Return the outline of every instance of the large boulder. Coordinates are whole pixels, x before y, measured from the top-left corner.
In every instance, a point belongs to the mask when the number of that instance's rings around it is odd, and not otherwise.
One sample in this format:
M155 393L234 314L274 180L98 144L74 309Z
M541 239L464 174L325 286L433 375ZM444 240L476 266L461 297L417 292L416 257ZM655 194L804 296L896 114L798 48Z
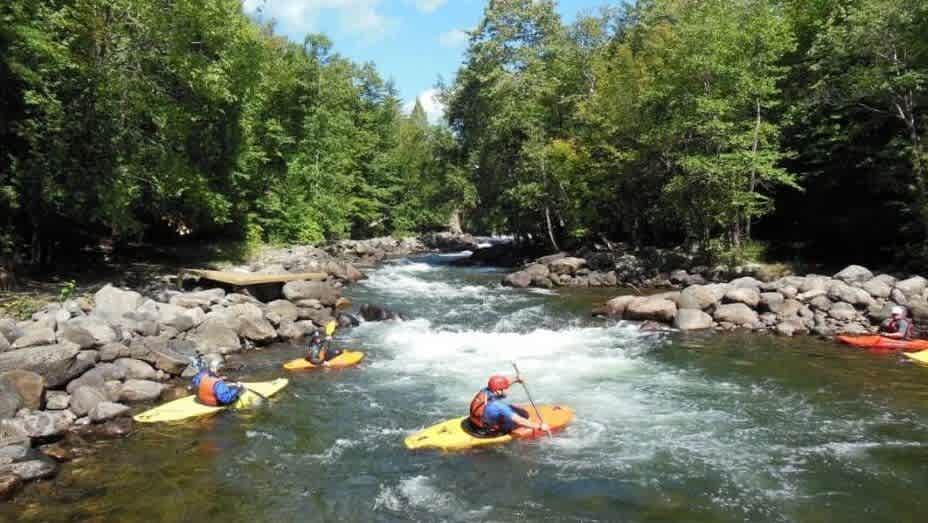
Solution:
M197 308L190 309L170 304L159 303L157 306L158 319L161 325L173 328L178 332L186 332L197 325L197 320L202 321L202 309ZM190 312L195 311L200 313L198 316Z
M756 312L743 303L732 303L720 305L716 308L713 315L714 319L719 322L726 322L738 326L753 328L759 324L759 318Z
M720 300L725 293L720 294L716 289L709 286L695 285L683 290L677 302L679 309L688 309L705 310L714 307Z
M226 354L241 351L241 343L235 328L230 328L224 320L208 319L192 331L187 334L187 340L195 343L199 351L205 353L215 353Z
M90 420L95 423L99 423L128 414L130 410L128 406L118 403L104 401L99 403L92 409L88 413Z
M726 292L723 298L726 303L743 303L753 308L756 308L760 301L760 294L756 287L735 287Z
M835 279L841 280L847 283L863 283L873 278L873 273L866 268L858 265L851 265L834 275Z
M69 410L57 411L35 411L24 409L19 412L15 418L3 420L0 424L0 431L3 425L19 431L31 438L46 438L62 435L76 418Z
M23 481L28 481L51 478L57 473L58 467L57 463L50 459L37 456L32 456L38 459L31 459L0 465L0 477L5 477L9 475L14 475L19 477Z
M163 346L152 347L147 360L157 368L172 375L180 375L190 362L195 355L196 351L196 346L193 342L187 341L172 340Z
M764 283L753 277L747 276L732 280L729 284L733 287L738 288L745 288L759 290Z
M0 381L0 419L10 418L13 417L23 404L23 400L15 387L8 383Z
M874 278L864 283L861 287L872 296L878 298L890 298L892 287L883 280L878 278Z
M99 351L100 360L106 362L111 362L118 358L127 357L131 354L130 348L121 343L115 342L109 343L102 346Z
M928 302L923 298L918 297L912 299L908 306L912 318L921 323L928 321Z
M4 352L8 350L10 350L11 346L9 342L7 340L3 335L4 334L0 333L0 352Z
M4 382L12 386L18 393L22 399L24 407L35 410L41 409L43 403L45 388L45 379L37 373L25 370L18 369L7 371L0 374L0 382Z
M122 368L125 372L125 377L128 379L151 380L157 379L157 371L144 361L128 358L122 358L115 361L115 366Z
M93 338L95 345L103 345L118 341L120 338L114 329L105 320L95 317L80 317L72 319L68 323L68 327L73 327L80 328L90 333Z
M549 264L550 271L555 274L565 274L572 275L576 274L579 270L587 265L586 259L575 257L565 257L556 260Z
M226 310L226 314L238 319L237 334L241 337L261 343L266 343L274 340L277 336L276 330L273 327L264 317L264 313L260 308L253 304L243 304L235 305Z
M835 282L828 288L827 297L833 301L838 302L846 302L856 306L867 307L874 303L874 300L867 291L860 288L854 287L841 282Z
M682 309L678 310L673 324L675 328L685 331L709 329L713 326L714 322L712 317L701 310L693 309Z
M283 293L286 298L291 301L295 301L305 299L318 299L323 305L330 306L334 306L340 296L340 290L325 282L313 281L293 281L286 283L283 287Z
M80 386L71 395L70 404L69 408L76 416L80 417L84 416L100 403L108 400L104 392L98 388L87 386Z
M298 309L292 302L285 300L276 300L267 304L266 307L268 313L273 313L277 315L280 321L288 321L293 322L298 319Z
M126 313L134 312L144 302L144 298L138 292L119 289L109 284L94 294L94 300L95 306L93 314L114 323L119 323L123 318Z
M809 275L801 279L803 280L798 286L792 285L801 293L806 293L816 291L826 291L833 280L827 276Z
M517 288L526 288L530 286L532 282L532 275L525 271L516 271L505 276L502 282L502 285Z
M623 316L630 302L636 299L636 296L630 295L623 295L611 299L597 312L610 316L619 317Z
M797 316L803 305L798 301L794 299L787 299L780 303L770 305L770 311L781 317Z
M0 333L9 343L13 343L17 339L23 335L23 330L14 320L7 318L0 318Z
M63 342L68 342L76 344L82 349L88 349L93 347L97 344L95 338L90 331L78 325L70 324L59 324L58 341Z
M838 302L833 304L831 308L828 311L828 315L837 320L842 321L850 321L857 317L857 311L851 304L844 302Z
M928 280L920 276L915 276L910 278L896 282L895 288L902 292L909 299L922 296L928 285Z
M53 329L40 327L26 330L23 335L14 341L11 346L13 350L23 348L54 344L57 340Z
M133 402L146 401L151 401L157 399L160 395L164 387L161 383L146 380L130 379L122 385L119 396L119 401Z
M0 354L0 372L18 369L28 370L37 373L45 379L47 387L54 388L63 385L89 368L86 360L76 358L81 349L76 345L67 343L53 345L32 347Z
M808 330L800 320L796 318L788 318L777 324L775 329L778 334L784 336L792 336L798 334L804 334L808 333Z
M63 410L69 408L71 395L62 391L48 391L46 397L46 403L45 408L48 410Z
M785 297L778 292L765 292L760 294L760 306L763 310L770 311L774 308L781 305L785 301Z
M624 317L628 319L639 320L650 320L668 323L672 322L677 312L677 305L672 301L663 298L645 297L640 297L631 301L627 306L625 312Z

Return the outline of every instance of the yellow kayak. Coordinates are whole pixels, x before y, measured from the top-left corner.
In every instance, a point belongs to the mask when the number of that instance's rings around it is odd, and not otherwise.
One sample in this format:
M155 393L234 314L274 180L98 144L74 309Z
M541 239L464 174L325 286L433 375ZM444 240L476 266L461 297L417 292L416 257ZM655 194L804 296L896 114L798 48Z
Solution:
M286 363L282 366L288 370L305 370L319 368L340 368L352 366L358 364L365 356L364 352L354 351L346 351L329 361L323 366L314 365L305 358L297 358Z
M234 404L222 406L210 406L199 403L194 395L178 399L146 411L134 416L134 420L138 422L147 423L177 421L189 418L211 414L231 407L237 409L248 408L259 402L262 396L269 397L280 391L288 384L289 380L285 378L279 378L271 381L251 383L244 383L247 389Z
M924 350L919 352L913 353L903 353L903 355L911 360L915 363L928 366L928 350Z
M469 417L460 417L437 424L410 435L405 440L405 446L411 450L432 448L449 451L461 450L483 446L507 443L515 439L532 439L547 435L543 432L525 428L518 428L506 435L491 437L482 437L474 435L465 429ZM538 409L545 423L549 425L552 432L564 428L573 418L573 412L569 407L558 405L539 405ZM529 412L531 421L538 422L538 417L532 406L519 405Z

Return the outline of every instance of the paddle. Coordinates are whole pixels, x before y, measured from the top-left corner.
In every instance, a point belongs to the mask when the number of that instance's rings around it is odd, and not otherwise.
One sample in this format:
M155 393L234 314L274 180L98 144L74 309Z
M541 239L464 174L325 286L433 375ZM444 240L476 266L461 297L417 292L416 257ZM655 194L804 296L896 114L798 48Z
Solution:
M519 369L514 361L511 361L511 365L512 365L516 373L516 377L519 382L523 387L532 407L535 411L540 423L544 424L544 421L525 383L521 379L521 377ZM546 430L548 437L552 437L551 430Z

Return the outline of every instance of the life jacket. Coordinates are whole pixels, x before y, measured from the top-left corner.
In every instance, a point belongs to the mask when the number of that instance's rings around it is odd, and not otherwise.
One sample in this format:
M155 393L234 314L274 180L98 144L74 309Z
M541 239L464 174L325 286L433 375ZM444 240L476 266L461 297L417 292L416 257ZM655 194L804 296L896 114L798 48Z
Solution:
M912 339L914 334L914 327L913 323L910 319L906 320L907 328L903 334L903 338L907 340ZM892 319L889 323L886 328L888 332L895 333L899 332L898 325L898 320Z
M200 380L197 392L197 398L199 402L209 406L219 406L219 402L214 389L215 386L221 379L208 375L204 375Z
M490 398L491 393L487 389L483 389L475 395L470 404L470 410L469 421L472 427L481 431L492 432L500 431L502 428L500 424L496 423L489 425L484 422L484 413L489 402L494 400Z

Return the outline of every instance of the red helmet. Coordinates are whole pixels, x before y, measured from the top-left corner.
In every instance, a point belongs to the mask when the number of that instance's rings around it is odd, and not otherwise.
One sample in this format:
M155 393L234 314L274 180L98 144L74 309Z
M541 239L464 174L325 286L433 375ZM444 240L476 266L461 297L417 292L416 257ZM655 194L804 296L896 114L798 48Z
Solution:
M504 390L510 388L510 382L508 378L502 375L494 375L489 378L488 384L488 389L492 392L496 392Z

